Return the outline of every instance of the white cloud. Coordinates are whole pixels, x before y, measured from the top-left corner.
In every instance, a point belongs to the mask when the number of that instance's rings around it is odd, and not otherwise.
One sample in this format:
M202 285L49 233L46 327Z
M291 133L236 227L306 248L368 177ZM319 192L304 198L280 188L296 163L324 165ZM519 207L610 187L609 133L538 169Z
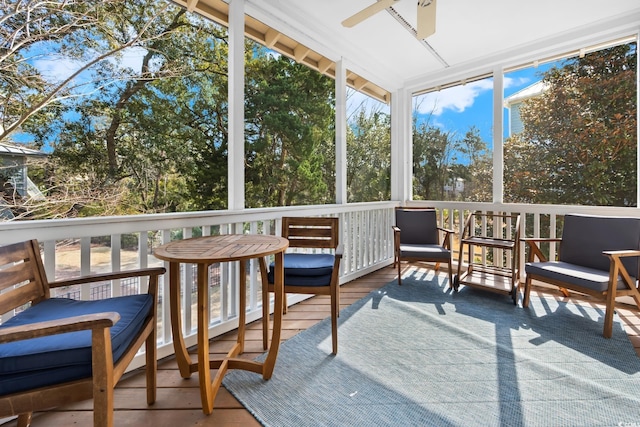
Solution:
M43 76L48 82L60 82L64 80L81 68L84 62L80 61L75 61L68 58L56 56L43 57L45 56L33 61L33 65Z
M452 87L418 96L414 101L419 114L431 114L434 116L440 116L448 110L460 113L473 106L476 98L483 93L493 90L493 79L484 79L477 81ZM529 82L531 79L527 77L516 77L518 78L504 77L504 87L507 88L515 86L521 86Z
M529 77L516 77L518 78L505 77L504 80L504 86L505 88L509 88L515 86L520 87L518 86L523 86L530 83L533 79Z
M61 82L86 65L86 60L76 60L72 58L52 53L38 53L30 61L35 68L41 73L46 80L52 83L57 83ZM147 51L143 48L139 47L132 47L122 50L117 57L113 56L107 58L106 60L118 65L122 69L130 68L135 72L140 70L143 58Z
M493 82L490 78L478 81L452 87L418 96L415 100L415 105L419 114L432 114L437 117L442 114L447 110L451 110L459 113L472 106L475 100L481 93L489 91L493 89Z
M147 52L147 50L143 48L138 46L134 46L126 49L122 51L120 59L116 62L115 58L109 58L113 62L120 63L121 68L131 68L131 69L139 72L141 68L143 59Z

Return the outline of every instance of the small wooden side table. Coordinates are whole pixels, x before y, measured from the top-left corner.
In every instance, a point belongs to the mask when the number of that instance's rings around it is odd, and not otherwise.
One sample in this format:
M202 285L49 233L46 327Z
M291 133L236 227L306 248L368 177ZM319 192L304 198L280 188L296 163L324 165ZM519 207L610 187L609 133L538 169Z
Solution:
M274 369L279 347L282 322L284 287L283 254L289 244L288 240L279 236L247 234L237 235L231 234L186 239L168 243L155 249L154 256L169 263L170 304L171 324L175 354L180 373L183 378L189 378L193 372L198 371L203 413L212 414L214 401L224 376L229 369L241 369L262 374L265 380L270 379ZM246 277L245 260L262 257L275 254L275 300L272 339L265 362L261 363L236 357L244 350L246 311ZM237 342L225 358L211 360L209 353L209 319L208 266L214 263L239 261L239 284L240 288L239 307L239 322ZM192 362L188 354L182 333L180 297L180 263L190 263L197 264L197 340L198 352L197 363ZM211 369L218 369L215 378L211 378Z

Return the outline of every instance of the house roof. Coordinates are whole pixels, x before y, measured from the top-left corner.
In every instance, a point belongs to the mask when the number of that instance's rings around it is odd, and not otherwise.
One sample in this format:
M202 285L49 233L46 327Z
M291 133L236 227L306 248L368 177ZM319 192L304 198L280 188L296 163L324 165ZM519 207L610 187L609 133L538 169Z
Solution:
M526 99L532 98L541 94L546 90L547 86L543 81L539 81L522 89L508 97L504 99L504 104L505 108L509 108L513 105Z
M245 0L245 13L269 30L253 36L277 47L280 35L295 41L293 46L283 46L297 61L314 65L322 72L333 69L336 61L344 61L350 73L360 79L359 84L389 91L407 89L412 91L493 71L497 65L519 66L542 59L557 52L579 51L599 43L604 39L612 40L636 34L640 25L640 1L633 0L561 0L514 1L510 0L437 0L436 33L423 41L417 39L410 29L416 27L416 0L397 0L390 9L379 12L350 28L343 27L342 21L370 5L377 0ZM173 0L191 9L212 17L221 4L229 6L221 0ZM244 30L252 38L250 24Z
M36 150L30 149L16 145L11 145L0 143L0 156L4 155L17 156L46 156L46 154L40 151Z

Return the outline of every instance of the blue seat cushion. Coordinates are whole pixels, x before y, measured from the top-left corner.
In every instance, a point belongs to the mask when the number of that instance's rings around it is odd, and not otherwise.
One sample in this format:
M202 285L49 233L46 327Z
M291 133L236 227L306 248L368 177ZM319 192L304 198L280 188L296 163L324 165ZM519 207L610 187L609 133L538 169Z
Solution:
M600 292L608 291L609 272L598 269L576 265L560 261L550 261L546 262L541 262L525 263L525 272L539 277L563 282L569 285L574 285ZM626 286L620 277L618 280L617 289L625 289Z
M288 253L284 255L284 280L285 286L326 286L330 285L335 260L335 256L331 254ZM275 263L271 263L268 274L268 279L269 283L274 283L274 271Z
M400 244L400 258L416 258L447 261L451 258L451 251L439 245L435 244Z
M90 377L92 372L91 331L87 330L0 344L0 396L26 390ZM118 312L122 318L110 329L114 362L120 358L141 330L145 320L153 308L153 296L145 294L110 298L94 301L80 301L63 298L52 298L30 307L2 324L0 328L14 326L25 325L41 321L54 320L73 316L104 312Z

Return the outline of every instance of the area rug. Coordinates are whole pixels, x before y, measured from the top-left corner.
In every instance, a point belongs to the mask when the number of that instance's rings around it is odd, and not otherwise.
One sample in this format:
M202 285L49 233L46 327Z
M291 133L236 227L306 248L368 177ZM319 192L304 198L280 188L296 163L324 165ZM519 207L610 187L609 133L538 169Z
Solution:
M529 309L514 305L510 297L462 286L458 293L451 292L442 277L416 272L399 285L394 281L342 311L339 318L339 350L336 356L331 355L331 336L329 318L287 341L281 346L272 378L266 381L254 373L233 370L224 378L224 385L263 425L276 427L333 426L599 426L640 425L640 360L616 317L612 339L602 338L604 311L587 305L532 296Z

